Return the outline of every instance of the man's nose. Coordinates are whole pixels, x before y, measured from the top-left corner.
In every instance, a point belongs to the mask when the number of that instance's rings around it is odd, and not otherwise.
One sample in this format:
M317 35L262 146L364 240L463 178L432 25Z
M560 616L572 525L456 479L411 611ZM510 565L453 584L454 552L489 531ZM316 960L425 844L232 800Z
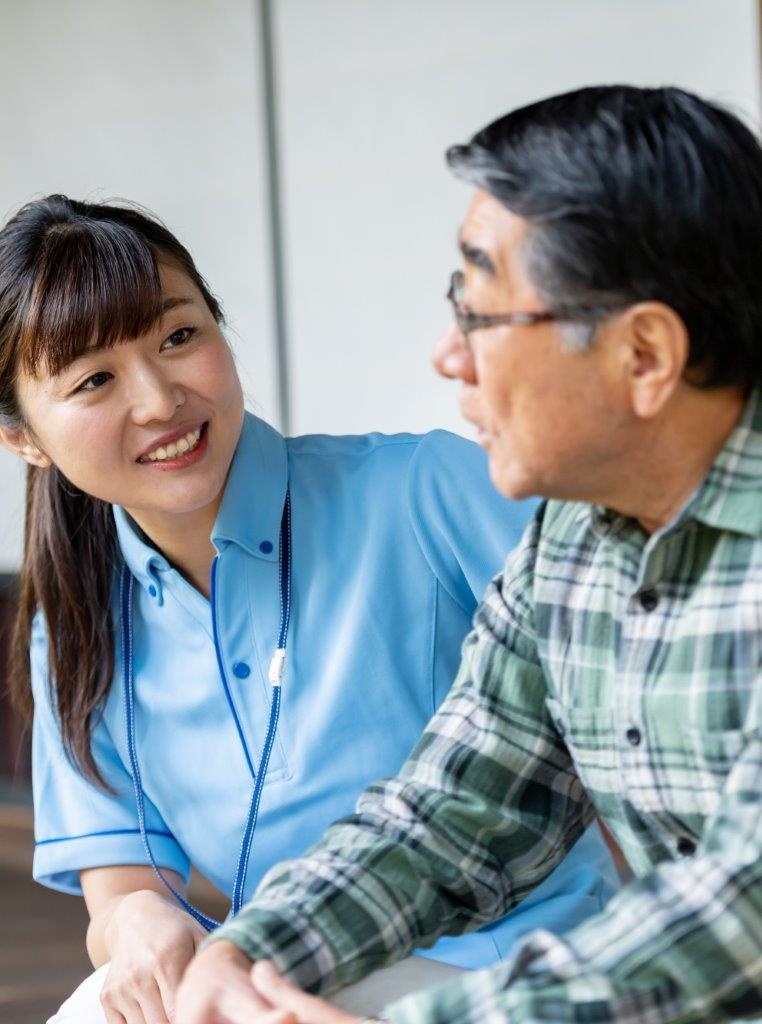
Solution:
M177 410L185 401L184 391L179 385L151 366L145 365L135 371L130 380L130 398L133 419L136 423L143 424L156 420L162 421L171 419Z
M454 320L441 336L436 345L432 357L433 366L439 374L447 378L458 379L471 384L476 382L474 358L464 335Z

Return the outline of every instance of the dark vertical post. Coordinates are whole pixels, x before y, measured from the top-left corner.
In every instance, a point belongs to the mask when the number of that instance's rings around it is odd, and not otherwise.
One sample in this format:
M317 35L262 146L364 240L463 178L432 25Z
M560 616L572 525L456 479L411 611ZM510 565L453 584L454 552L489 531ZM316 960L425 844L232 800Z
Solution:
M262 90L265 116L268 205L270 232L270 253L276 352L276 366L278 377L278 399L280 427L283 433L289 434L291 426L290 393L284 259L281 208L275 60L275 51L271 0L258 0Z

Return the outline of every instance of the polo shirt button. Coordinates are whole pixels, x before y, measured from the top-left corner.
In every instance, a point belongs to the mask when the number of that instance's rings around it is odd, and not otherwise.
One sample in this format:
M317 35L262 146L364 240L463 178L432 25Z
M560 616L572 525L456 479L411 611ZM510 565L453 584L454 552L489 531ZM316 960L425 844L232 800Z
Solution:
M690 856L694 854L696 850L696 844L692 839L683 836L678 839L676 847L678 853L682 856Z
M263 540L259 545L259 550L263 553L268 554L273 551L273 544L268 540Z
M641 731L636 726L632 726L627 729L625 734L628 741L631 745L636 746L640 744L642 739Z
M641 592L639 595L639 600L642 607L646 612L651 612L656 608L659 602L659 597L658 592L652 588Z
M233 666L233 672L236 677L240 679L246 679L250 674L250 668L248 664L244 662L236 662Z

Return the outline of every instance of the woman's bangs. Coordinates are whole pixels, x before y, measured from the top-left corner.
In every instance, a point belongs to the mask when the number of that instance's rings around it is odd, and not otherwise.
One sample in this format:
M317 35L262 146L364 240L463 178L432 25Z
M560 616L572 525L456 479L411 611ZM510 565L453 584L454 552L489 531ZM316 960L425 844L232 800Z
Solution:
M151 328L162 315L162 296L156 255L146 241L128 227L110 222L81 221L57 226L48 233L35 270L37 282L24 317L22 350L25 368L34 375L42 365L54 376L90 348L112 346L119 342L136 338Z

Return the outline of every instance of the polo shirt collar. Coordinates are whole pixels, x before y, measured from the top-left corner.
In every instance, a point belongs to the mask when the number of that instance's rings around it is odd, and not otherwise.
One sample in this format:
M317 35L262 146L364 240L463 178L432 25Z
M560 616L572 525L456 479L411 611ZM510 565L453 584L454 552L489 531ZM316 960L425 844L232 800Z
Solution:
M288 480L287 450L285 440L276 430L250 413L245 413L243 425L230 468L221 505L211 535L214 546L221 552L228 544L237 544L255 557L268 561L277 561L279 554L280 527ZM126 564L139 583L161 602L162 588L159 573L171 570L170 564L156 549L124 509L115 505L113 511L119 544Z
M140 528L122 507L115 505L112 507L119 545L124 561L134 577L161 604L163 600L163 589L157 573L171 570L170 564L153 546Z
M279 556L280 527L288 483L288 459L285 439L278 431L250 413L246 413L242 430L229 473L221 506L210 538L219 552L230 542L239 545L255 557L276 562Z

